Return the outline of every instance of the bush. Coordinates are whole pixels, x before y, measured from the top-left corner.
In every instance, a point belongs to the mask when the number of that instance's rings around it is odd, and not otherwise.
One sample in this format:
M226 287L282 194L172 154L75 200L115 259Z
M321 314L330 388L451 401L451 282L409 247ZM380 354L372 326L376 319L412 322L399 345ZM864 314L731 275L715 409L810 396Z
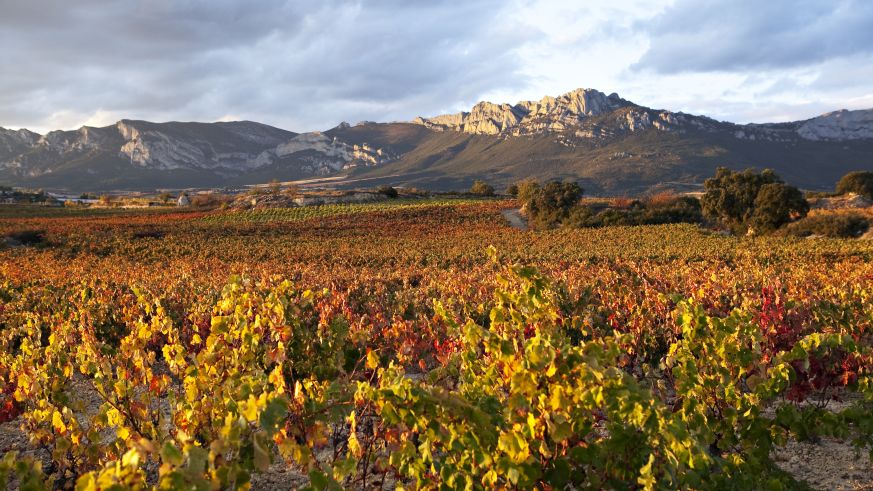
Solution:
M398 197L398 191L394 187L390 186L380 186L377 190L377 192L384 195L389 198L393 199Z
M808 191L805 193L805 197L807 200L814 199L827 198L831 198L839 195L838 193L834 192L812 191Z
M650 205L646 207L642 205L628 209L608 208L597 213L589 207L583 206L576 206L569 214L565 224L574 227L589 227L650 225L676 223L700 223L702 219L699 201L691 197L674 198L672 203L662 202L656 206Z
M506 188L505 194L512 196L518 196L519 191L519 187L518 184L512 184Z
M470 188L470 193L481 196L494 196L495 192L494 188L483 181L477 179Z
M736 233L743 233L752 228L759 231L769 231L779 227L795 216L804 216L808 212L809 206L802 194L796 188L784 184L772 170L767 169L759 174L750 169L738 173L722 167L716 171L716 176L705 181L705 193L701 201L702 212L704 216L730 229Z
M41 230L24 230L22 231L14 232L7 235L8 239L15 243L26 246L33 246L43 244L46 240L45 231Z
M840 179L836 186L836 192L840 194L855 193L873 200L873 172L867 171L855 171L847 174Z
M228 196L216 193L211 193L209 194L198 194L190 198L190 202L191 206L201 208L216 208L231 202L233 200Z
M527 201L523 201L529 215L531 224L536 228L550 228L563 222L569 216L571 209L577 205L583 193L583 189L576 182L564 182L552 181L543 186L533 185L523 191L528 197ZM520 197L522 193L520 188Z
M863 216L856 214L826 214L807 217L790 224L783 229L782 233L785 235L804 237L815 235L838 238L848 238L857 237L861 235L869 229L869 221Z
M630 198L624 197L619 197L612 200L612 208L625 210L632 208L633 204L638 204L639 202L638 200L634 200Z
M671 205L676 202L679 198L676 194L670 191L663 191L658 193L648 196L645 200L646 207L656 207L667 206Z
M793 218L805 217L809 210L809 204L797 188L780 183L773 183L762 186L755 200L753 212L748 224L753 228L756 233L771 232L790 222Z
M536 180L532 179L527 179L518 183L517 186L518 191L517 194L517 198L524 204L528 203L539 190L540 186Z

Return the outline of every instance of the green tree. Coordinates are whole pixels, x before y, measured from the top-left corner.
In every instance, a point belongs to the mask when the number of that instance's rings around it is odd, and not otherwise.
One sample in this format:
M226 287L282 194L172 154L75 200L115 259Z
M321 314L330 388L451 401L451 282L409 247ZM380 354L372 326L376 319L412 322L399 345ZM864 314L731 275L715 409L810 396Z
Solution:
M855 193L873 200L873 172L869 171L855 171L847 174L840 179L836 186L836 192L840 194Z
M527 199L524 203L532 224L537 228L549 228L561 223L568 217L572 209L576 207L583 193L583 189L576 182L566 182L552 181L542 186L537 185L524 189L524 195ZM522 196L521 188L518 196Z
M721 166L717 169L716 176L705 181L705 193L701 200L701 205L704 216L730 229L736 233L743 233L751 227L762 227L766 230L772 230L771 226L785 224L785 210L780 206L774 204L773 200L784 198L790 200L785 205L789 217L793 214L805 215L808 210L808 204L796 188L786 185L770 168L758 173L751 169L740 172L735 172ZM759 203L757 198L764 187L775 184L786 187L769 187ZM755 214L757 205L762 205L762 210Z
M806 216L809 210L809 205L803 195L797 188L781 183L770 183L762 186L757 195L754 204L754 209L748 224L757 233L769 233L788 223L794 219Z

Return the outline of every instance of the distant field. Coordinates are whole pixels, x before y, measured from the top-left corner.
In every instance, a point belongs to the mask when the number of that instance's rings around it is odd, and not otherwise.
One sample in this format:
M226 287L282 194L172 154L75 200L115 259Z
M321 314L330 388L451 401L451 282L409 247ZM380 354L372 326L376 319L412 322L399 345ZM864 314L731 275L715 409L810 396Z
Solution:
M173 212L178 210L171 207L141 208L130 209L120 208L101 208L79 207L47 206L0 204L0 219L7 218L48 217L94 217L131 214L149 214Z
M798 489L799 479L833 475L847 486L873 482L868 454L873 433L873 240L726 237L689 224L524 231L511 227L500 211L519 206L510 200L434 199L246 211L29 209L14 213L0 206L0 237L32 230L41 232L28 246L0 248L0 471L57 487L79 482L161 483L168 487L283 489L312 485L317 489L390 487L425 488L567 488L692 488L756 489L765 481L775 489ZM800 441L820 441L800 470L792 467ZM852 453L851 438L864 450L859 462L841 457Z
M489 200L470 198L428 198L424 199L403 198L370 203L350 204L333 204L288 208L256 208L247 210L229 211L218 211L203 218L208 221L220 223L235 222L246 222L299 221L308 219L350 214L386 211L405 210L432 207L478 203Z

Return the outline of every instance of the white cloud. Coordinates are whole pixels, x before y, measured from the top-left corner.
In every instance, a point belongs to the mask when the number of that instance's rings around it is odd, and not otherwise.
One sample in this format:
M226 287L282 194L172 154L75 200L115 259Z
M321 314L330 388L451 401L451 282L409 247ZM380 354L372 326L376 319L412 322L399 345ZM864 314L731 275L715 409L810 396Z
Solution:
M404 120L467 108L477 101L515 102L587 87L614 92L643 105L703 114L737 122L798 119L835 109L873 106L869 81L873 76L873 4L853 0L788 2L775 0L755 11L746 0L682 0L656 3L640 0L569 2L558 0L502 0L409 2L402 0L299 0L154 2L44 0L4 4L0 25L0 42L6 47L0 61L0 125L45 131L111 123L122 118L160 121L250 119L297 131L325 129L343 120Z

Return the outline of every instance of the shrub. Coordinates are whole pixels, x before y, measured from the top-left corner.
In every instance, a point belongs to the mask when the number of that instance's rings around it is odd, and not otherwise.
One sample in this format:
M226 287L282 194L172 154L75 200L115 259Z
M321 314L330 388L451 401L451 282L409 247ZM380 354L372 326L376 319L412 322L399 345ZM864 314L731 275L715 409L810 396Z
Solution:
M216 193L211 193L209 194L199 194L192 197L190 199L191 206L202 208L214 208L230 202L233 199L228 196Z
M674 203L679 199L676 194L670 191L663 191L652 195L646 198L645 203L647 207L659 207L672 205Z
M805 217L809 210L809 204L797 188L780 183L772 183L762 186L755 200L753 213L749 221L750 226L758 233L765 232L771 232L790 222L794 218Z
M398 191L394 187L385 185L387 186L380 186L377 190L377 192L384 195L389 198L398 198Z
M506 188L505 194L512 196L518 196L519 191L519 187L518 184L512 184Z
M863 216L856 214L824 214L822 215L810 216L790 224L783 229L783 234L792 236L805 237L812 235L841 238L848 238L860 236L869 229L869 221Z
M656 209L634 210L622 210L611 208L603 210L596 214L587 207L580 206L572 211L566 222L569 226L582 227L627 226L650 225L677 223L700 223L701 219L700 213L691 209Z
M12 240L12 241L25 246L33 246L41 244L46 241L45 231L41 230L21 230L23 231L14 232L7 235L7 238Z
M536 180L532 179L527 179L518 183L517 186L518 191L517 194L517 198L524 204L528 203L539 190L540 186Z
M762 230L772 230L787 222L794 215L804 216L810 207L797 188L785 185L773 171L768 169L758 173L750 169L737 173L721 166L716 172L716 176L705 181L705 193L701 201L702 212L704 216L730 229L736 233L743 233L751 227ZM759 199L759 195L763 190L764 194ZM762 208L755 213L758 207Z
M525 192L531 194L525 204L532 224L537 228L549 228L561 223L567 218L572 208L576 206L583 193L583 189L576 182L564 182L552 181L541 187L537 186Z
M494 196L495 192L494 188L483 181L479 180L475 180L469 191L473 194L481 196Z
M625 197L620 197L612 200L612 207L616 209L630 209L635 200Z
M873 172L867 171L855 171L847 174L840 179L836 186L836 191L840 194L855 193L873 200Z
M829 198L834 197L840 195L835 192L811 191L807 191L805 194L805 198L808 200L812 199Z

